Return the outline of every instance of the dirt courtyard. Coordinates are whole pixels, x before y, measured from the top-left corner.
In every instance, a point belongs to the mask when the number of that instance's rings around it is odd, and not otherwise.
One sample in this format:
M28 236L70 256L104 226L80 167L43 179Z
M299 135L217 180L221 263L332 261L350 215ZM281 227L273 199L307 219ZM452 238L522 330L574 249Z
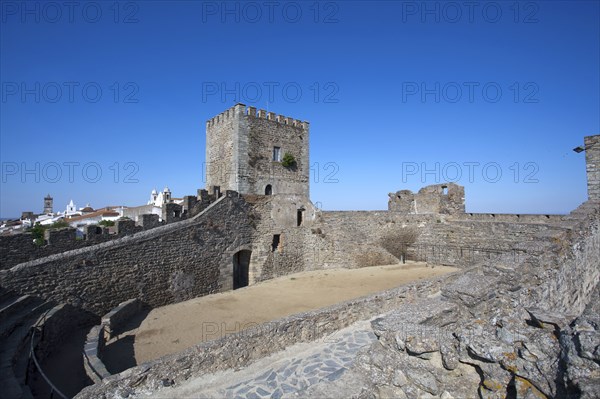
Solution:
M137 328L127 332L119 337L121 341L126 340L133 345L133 355L137 365L164 355L179 352L200 342L216 339L224 335L239 331L261 323L298 313L327 306L405 284L416 280L430 278L459 270L452 267L441 266L429 267L422 263L411 262L404 265L375 266L356 269L335 269L303 272L271 280L236 290L202 297L154 309L149 313ZM109 343L105 352L112 361L118 361L117 350L119 346L115 341L113 352ZM114 368L122 368L112 364Z

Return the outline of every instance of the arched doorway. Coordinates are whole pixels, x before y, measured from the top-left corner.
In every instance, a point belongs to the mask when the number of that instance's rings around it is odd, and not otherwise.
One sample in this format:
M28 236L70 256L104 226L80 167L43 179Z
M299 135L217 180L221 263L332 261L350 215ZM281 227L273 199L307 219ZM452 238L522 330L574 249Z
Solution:
M265 187L265 195L272 195L272 187L270 184Z
M242 250L233 255L233 290L247 286L248 286L249 282L249 267L251 255L251 250Z

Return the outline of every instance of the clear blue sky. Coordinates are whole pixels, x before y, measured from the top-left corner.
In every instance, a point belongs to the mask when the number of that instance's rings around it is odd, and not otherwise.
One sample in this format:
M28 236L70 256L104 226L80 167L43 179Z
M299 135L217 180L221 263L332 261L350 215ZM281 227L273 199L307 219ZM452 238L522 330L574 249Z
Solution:
M583 136L600 133L600 10L599 1L479 2L371 2L196 2L190 1L80 2L71 7L60 2L1 1L1 53L0 152L2 168L0 217L18 216L23 209L41 213L44 196L49 192L55 199L55 209L63 210L71 198L78 206L135 205L147 202L151 189L169 186L175 197L191 194L204 186L205 121L238 101L311 122L311 199L326 210L387 209L387 193L452 180L466 186L467 211L506 213L567 213L586 200L585 157L570 150L583 142Z

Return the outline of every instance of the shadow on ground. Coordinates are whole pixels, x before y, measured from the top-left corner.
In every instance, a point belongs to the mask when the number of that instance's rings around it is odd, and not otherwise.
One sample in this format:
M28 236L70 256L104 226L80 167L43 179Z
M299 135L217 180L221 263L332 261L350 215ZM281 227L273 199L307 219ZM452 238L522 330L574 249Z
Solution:
M115 374L137 365L135 357L134 345L135 341L135 335L131 333L139 327L151 310L149 307L145 307L139 312L131 318L129 322L117 331L114 339L107 343L103 351L102 360L106 368L111 374Z
M85 387L93 383L86 373L83 364L83 357L82 353L86 337L92 325L80 327L74 330L68 335L64 337L64 341L53 350L41 364L42 369L46 375L58 389L68 397L73 397ZM42 377L36 374L29 382L34 398L49 398L53 397L51 388ZM58 397L55 392L54 397Z

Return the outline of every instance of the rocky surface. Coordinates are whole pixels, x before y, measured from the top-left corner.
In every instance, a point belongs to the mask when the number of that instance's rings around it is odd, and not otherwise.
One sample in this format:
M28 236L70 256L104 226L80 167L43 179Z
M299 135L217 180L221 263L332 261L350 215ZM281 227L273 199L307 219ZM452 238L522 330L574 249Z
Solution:
M564 368L564 378L570 389L578 393L584 398L600 398L600 285L597 285L592 296L592 300L585 309L584 313L568 326L560 330L559 340L561 348L561 361Z
M439 295L404 305L394 311L372 321L372 328L379 340L359 357L350 371L354 378L365 382L358 391L348 392L348 396L366 397L420 398L424 397L455 398L475 397L490 398L600 398L600 303L597 273L600 266L598 246L598 208L587 204L585 213L575 211L566 236L540 239L540 248L549 243L544 252L519 263L490 262L448 278ZM580 270L579 261L586 265L587 270L577 276L579 289L565 291L574 270ZM588 303L583 313L577 317L583 299ZM591 294L585 294L590 285L595 288ZM554 305L557 295L563 306Z

